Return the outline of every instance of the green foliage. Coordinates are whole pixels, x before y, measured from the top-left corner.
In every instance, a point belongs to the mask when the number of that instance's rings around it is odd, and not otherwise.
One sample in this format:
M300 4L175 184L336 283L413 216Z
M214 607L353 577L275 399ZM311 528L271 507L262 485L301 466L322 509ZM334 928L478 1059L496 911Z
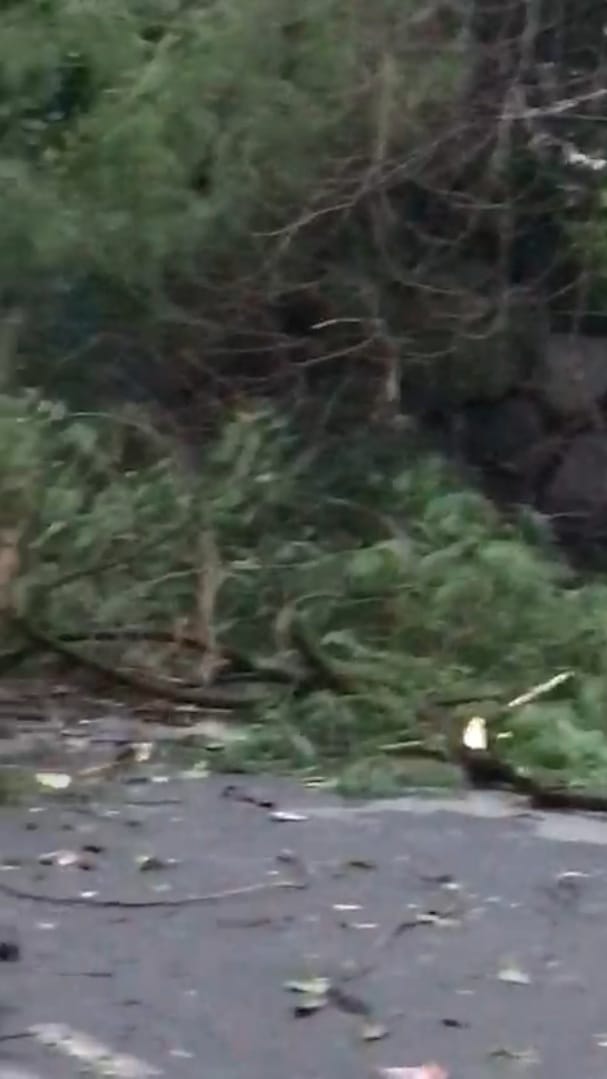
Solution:
M413 125L422 83L446 95L455 73L440 57L422 68L410 47L409 20L416 1L384 0L375 5L339 0L305 0L294 8L290 0L200 0L188 5L172 0L106 0L29 0L0 7L0 170L4 211L0 225L0 275L13 285L52 271L73 275L94 271L114 281L156 288L171 267L212 276L226 259L245 271L248 256L268 248L260 233L280 229L310 206L321 187L343 171L349 159L365 170L375 153L380 118L383 154L407 138L401 110L407 100Z
M352 783L367 759L375 787L382 761L391 777L408 775L407 764L398 763L399 747L442 746L457 718L447 715L446 726L425 728L422 707L431 699L463 695L474 699L498 692L504 701L567 668L575 675L559 703L536 703L513 715L503 746L513 759L585 781L607 781L607 587L601 579L576 587L565 565L500 518L482 496L456 487L443 465L408 446L388 447L357 435L319 448L314 459L305 453L296 429L267 407L232 417L191 475L184 472L167 447L138 445L139 461L133 467L124 456L133 450L116 420L67 415L62 408L29 394L0 398L0 500L5 512L2 526L18 524L24 531L21 573L16 592L18 602L52 632L144 626L169 629L198 610L201 571L208 571L200 537L211 530L223 568L213 612L213 628L221 642L262 658L285 658L276 626L289 608L302 618L328 663L352 675L350 691L338 692L324 684L300 697L276 686L251 722L251 737L226 751L225 764L245 753L250 764L345 771Z
M549 705L536 704L527 706L512 725L514 761L541 771L545 777L560 778L563 774L571 776L577 781L598 787L605 785L607 774L607 742L604 731L600 729L587 729L581 725L582 711L574 702L554 702Z

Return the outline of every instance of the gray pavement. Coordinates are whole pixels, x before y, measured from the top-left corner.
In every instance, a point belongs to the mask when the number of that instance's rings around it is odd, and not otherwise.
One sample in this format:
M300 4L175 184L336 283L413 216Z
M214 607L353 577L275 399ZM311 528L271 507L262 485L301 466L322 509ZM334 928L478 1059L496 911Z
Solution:
M54 797L0 814L0 885L38 896L80 898L78 906L0 894L4 938L19 935L20 960L0 962L0 1079L68 1079L81 1074L204 1079L359 1079L382 1069L437 1061L455 1078L523 1074L561 1079L603 1077L607 1067L607 823L600 820L530 816L517 803L475 795L446 802L417 798L355 805L281 780L214 777L132 785L115 783L84 804ZM99 901L159 902L280 881L287 877L306 887L276 888L175 907L98 906ZM288 981L322 977L332 984L325 1007L298 1017L293 1013L302 996L284 987ZM40 865L39 857L62 848L81 854L82 866ZM137 859L153 855L161 864L143 871ZM274 819L271 808L255 799L298 819Z

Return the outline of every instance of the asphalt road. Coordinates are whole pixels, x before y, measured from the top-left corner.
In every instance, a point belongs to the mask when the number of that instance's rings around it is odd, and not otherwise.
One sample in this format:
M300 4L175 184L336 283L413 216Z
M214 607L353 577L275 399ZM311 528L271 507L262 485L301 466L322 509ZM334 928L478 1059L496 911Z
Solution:
M138 1079L153 1075L190 1079L356 1079L384 1069L437 1061L451 1076L472 1079L521 1073L558 1079L603 1077L607 1068L607 822L533 818L506 802L476 799L468 804L413 800L355 805L281 781L238 777L113 786L83 805L52 797L34 806L3 810L0 819L0 885L46 899L1 895L0 1079L70 1079L84 1073ZM62 849L81 864L41 865ZM201 896L263 886L211 901ZM77 904L52 903L49 897L77 898ZM304 982L298 993L286 987L291 981ZM275 887L287 878L302 887ZM298 819L274 819L275 809ZM161 901L177 905L129 907Z

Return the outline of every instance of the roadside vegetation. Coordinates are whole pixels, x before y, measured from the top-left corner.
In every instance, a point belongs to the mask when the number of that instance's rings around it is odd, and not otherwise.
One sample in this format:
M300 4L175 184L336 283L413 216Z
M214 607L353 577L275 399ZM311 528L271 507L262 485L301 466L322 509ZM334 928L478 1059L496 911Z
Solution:
M528 42L550 49L551 35L531 26L515 37L501 7L433 5L421 0L194 0L8 0L0 6L0 175L4 209L0 223L0 675L30 677L48 655L123 692L157 696L175 709L217 710L247 736L215 748L211 760L225 768L277 768L339 779L344 789L388 791L409 783L458 781L453 749L472 716L485 717L503 758L556 779L607 788L607 585L603 577L583 578L569 567L551 539L549 522L530 510L505 517L429 447L408 403L424 396L455 412L464 394L493 401L511 390L529 353L521 336L540 313L532 289L553 270L562 294L569 296L581 248L589 258L584 294L604 306L604 178L592 156L604 101L596 89L602 61L584 69L602 36L589 12L583 28L566 20L550 102L529 64L545 70ZM566 672L556 692L509 710L509 700ZM586 171L572 173L560 150L573 142Z
M5 600L3 670L35 668L44 653L107 668L106 682L117 689L116 670L149 682L148 695L164 697L178 709L226 693L225 717L247 736L217 749L209 757L220 766L295 769L307 775L338 776L347 789L392 790L405 783L452 782L452 772L441 767L470 716L482 714L500 735L500 753L514 763L594 786L607 783L607 585L601 580L582 583L552 548L547 527L530 513L509 524L481 495L462 486L441 461L418 448L413 434L405 456L402 438L343 436L311 448L293 424L267 406L232 415L198 464L187 471L167 447L136 430L139 463L127 466L125 430L107 417L76 417L32 394L2 398L0 424L0 490L5 511L5 538L16 550L9 600ZM567 670L573 675L556 694L505 714L502 706L526 690Z

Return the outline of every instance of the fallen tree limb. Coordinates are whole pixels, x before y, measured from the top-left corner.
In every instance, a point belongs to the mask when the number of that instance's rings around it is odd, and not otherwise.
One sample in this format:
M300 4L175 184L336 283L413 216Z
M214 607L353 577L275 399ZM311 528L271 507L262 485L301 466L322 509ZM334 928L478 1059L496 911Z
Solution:
M249 706L259 700L259 695L255 696L245 693L219 689L190 687L180 683L157 677L151 673L133 671L113 666L85 654L68 642L55 638L46 631L39 628L26 616L20 614L14 616L14 622L23 634L31 639L37 646L54 652L76 665L92 671L106 679L122 684L145 694L184 704L189 704L212 709L231 710Z
M182 648L199 652L205 651L199 640L189 635L183 635L176 638L171 632L144 628L133 628L118 630L84 630L53 635L53 641L61 645L92 643L144 643L174 645L177 649ZM221 656L229 663L230 671L220 677L230 680L233 675L255 676L261 681L290 685L297 681L297 673L281 666L256 659L232 648L221 648ZM32 639L30 634L29 642L17 648L0 654L0 674L5 668L5 664L14 664L23 660L39 649L48 647L40 641Z

